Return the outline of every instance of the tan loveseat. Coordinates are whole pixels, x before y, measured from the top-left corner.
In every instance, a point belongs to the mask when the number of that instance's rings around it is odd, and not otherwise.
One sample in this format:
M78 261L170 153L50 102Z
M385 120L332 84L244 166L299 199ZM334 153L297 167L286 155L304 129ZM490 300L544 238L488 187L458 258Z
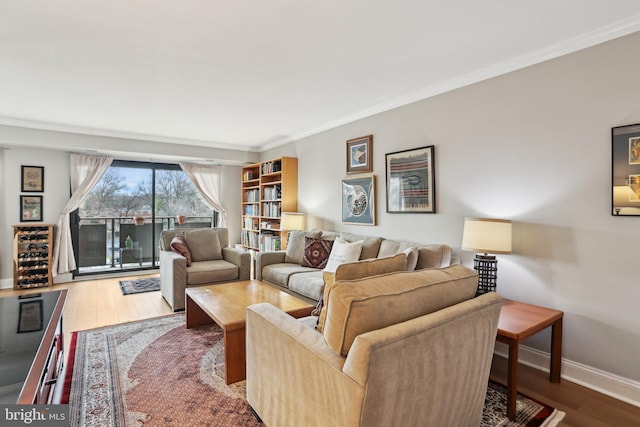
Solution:
M362 279L337 281L328 289L325 320L321 333L268 304L258 304L248 307L246 328L247 400L268 427L304 426L313 427L353 426L380 427L395 426L414 427L476 427L480 424L494 346L501 300L497 293L488 293L474 299L478 275L460 264L446 268L390 273Z
M250 276L251 257L248 252L229 247L228 229L224 228L203 228L199 229L175 230L163 230L160 237L160 270L161 294L174 311L185 309L185 291L186 287L238 280L248 280ZM175 252L171 249L171 241L177 235L182 237L188 248L192 259L191 265L187 267L187 259L179 253Z
M309 231L294 231L289 234L288 243L286 251L268 252L260 252L256 254L256 278L280 287L304 299L318 301L322 292L324 283L322 270L303 266L303 260L305 241L305 237L327 240L333 240L339 237L348 242L363 241L362 249L359 260L365 260L389 257L406 251L408 253L406 270L418 270L428 268L438 268L445 267L458 262L452 255L452 250L448 245L440 244L427 245L406 241L400 241L374 236L359 235L345 232L337 232L322 230L311 230Z

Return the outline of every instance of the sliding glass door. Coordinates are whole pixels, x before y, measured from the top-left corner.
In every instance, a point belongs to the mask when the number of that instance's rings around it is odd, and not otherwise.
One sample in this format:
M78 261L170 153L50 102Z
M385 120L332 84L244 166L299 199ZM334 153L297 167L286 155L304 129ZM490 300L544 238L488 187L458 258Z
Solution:
M202 200L196 188L178 165L127 161L114 161L79 209L72 216L72 235L78 268L76 275L157 268L159 253L158 241L161 231L166 229L211 227L216 224L217 213Z

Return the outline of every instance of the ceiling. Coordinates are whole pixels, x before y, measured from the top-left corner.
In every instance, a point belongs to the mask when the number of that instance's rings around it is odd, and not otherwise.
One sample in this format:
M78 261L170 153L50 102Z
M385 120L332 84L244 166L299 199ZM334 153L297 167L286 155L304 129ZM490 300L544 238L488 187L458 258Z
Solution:
M312 0L231 1L209 0L56 0L0 0L0 124L257 152L367 116L574 51L640 30L640 2L636 0L446 0Z

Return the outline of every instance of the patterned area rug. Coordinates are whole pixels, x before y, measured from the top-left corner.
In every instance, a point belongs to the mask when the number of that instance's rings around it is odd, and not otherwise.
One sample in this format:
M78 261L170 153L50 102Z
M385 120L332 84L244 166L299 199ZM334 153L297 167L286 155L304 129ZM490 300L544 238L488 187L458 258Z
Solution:
M70 403L70 423L71 427L98 426L104 427L141 426L187 426L248 427L261 425L253 415L245 399L245 381L227 386L224 382L224 358L221 329L216 325L186 330L183 313L151 319L73 333L62 403ZM554 426L562 419L563 413L520 395L518 397L518 421L514 423L505 418L505 388L490 382L481 427Z
M147 292L160 291L160 277L152 277L150 278L146 278L130 280L125 280L119 281L120 285L123 295L127 295Z

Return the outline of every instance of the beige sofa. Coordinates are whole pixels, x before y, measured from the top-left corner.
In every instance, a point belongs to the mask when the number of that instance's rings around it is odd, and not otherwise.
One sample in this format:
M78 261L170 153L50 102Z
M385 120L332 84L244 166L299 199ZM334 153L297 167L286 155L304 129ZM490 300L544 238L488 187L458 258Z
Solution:
M302 266L304 250L305 237L329 240L333 240L339 237L348 242L363 241L362 250L359 260L364 260L389 257L408 251L406 270L418 270L428 268L439 268L448 266L458 262L452 255L452 251L449 246L442 244L426 245L405 241L398 241L375 236L360 235L344 232L337 232L322 230L312 230L308 231L294 231L289 234L288 243L286 251L268 252L260 252L256 254L256 278L280 287L289 292L308 300L319 301L324 283L322 270Z
M185 291L186 287L238 280L246 280L250 279L251 257L248 252L229 247L228 230L224 228L203 228L199 229L175 230L163 230L160 237L160 270L161 294L174 311L185 309ZM187 266L187 259L179 253L175 252L171 249L171 242L175 235L182 237L190 252L192 260L191 266Z
M247 400L266 425L273 427L302 426L318 427L349 426L382 427L400 425L406 427L439 426L476 427L480 424L494 346L501 299L495 292L474 298L477 286L477 273L459 264L446 268L391 273L355 280L338 280L329 287L323 310L327 314L321 332L290 316L269 304L256 304L248 308L246 326Z

